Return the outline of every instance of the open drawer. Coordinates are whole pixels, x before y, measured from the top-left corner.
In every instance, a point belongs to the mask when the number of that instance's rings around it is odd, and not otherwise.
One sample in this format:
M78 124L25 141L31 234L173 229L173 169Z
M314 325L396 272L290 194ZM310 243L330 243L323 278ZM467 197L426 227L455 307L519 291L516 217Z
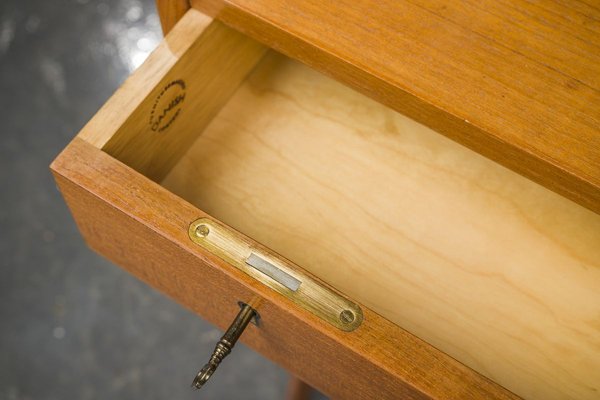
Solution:
M249 327L241 340L333 398L395 399L402 398L517 398L598 398L600 377L600 216L546 189L317 72L275 52L199 12L190 10L146 61L115 94L52 164L53 173L84 237L92 248L223 329L229 324L241 301L253 305L261 315L260 325ZM341 329L236 267L224 257L190 239L189 226L201 218L230 226L234 236L276 257L275 252L291 261L291 269L361 305L362 323L351 331Z

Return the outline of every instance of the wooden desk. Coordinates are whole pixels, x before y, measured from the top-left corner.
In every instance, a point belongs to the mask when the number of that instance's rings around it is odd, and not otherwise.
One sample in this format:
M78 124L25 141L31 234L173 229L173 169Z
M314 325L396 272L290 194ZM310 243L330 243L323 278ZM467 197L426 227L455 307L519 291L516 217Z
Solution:
M333 398L465 398L594 399L600 389L600 217L598 213L598 106L597 77L593 9L569 9L547 1L534 5L459 3L440 8L431 3L379 2L368 7L363 4L263 1L195 2L159 2L164 29L173 28L162 44L105 105L51 166L82 232L90 246L223 329L232 321L238 301L251 302L261 314L262 325L248 327L241 340ZM217 219L293 262L298 270L360 304L365 319L355 331L343 332L189 239L188 227L201 216Z

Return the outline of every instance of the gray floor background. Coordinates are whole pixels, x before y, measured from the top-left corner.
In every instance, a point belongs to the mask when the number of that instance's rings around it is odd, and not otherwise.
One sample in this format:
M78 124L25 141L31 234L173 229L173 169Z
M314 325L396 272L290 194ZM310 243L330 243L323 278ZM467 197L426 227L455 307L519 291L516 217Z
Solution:
M191 391L190 384L195 372L207 359L221 332L86 248L47 169L50 162L160 40L160 27L153 0L0 0L0 377L0 400L29 399L283 399L288 377L283 370L242 345L238 346L202 392Z

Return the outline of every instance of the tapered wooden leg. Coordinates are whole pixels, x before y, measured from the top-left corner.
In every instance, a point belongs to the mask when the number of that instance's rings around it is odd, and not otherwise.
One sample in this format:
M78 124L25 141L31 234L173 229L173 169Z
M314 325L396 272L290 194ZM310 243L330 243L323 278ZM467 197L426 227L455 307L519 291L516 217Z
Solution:
M313 388L307 384L294 376L291 376L288 384L286 400L309 400L310 394Z

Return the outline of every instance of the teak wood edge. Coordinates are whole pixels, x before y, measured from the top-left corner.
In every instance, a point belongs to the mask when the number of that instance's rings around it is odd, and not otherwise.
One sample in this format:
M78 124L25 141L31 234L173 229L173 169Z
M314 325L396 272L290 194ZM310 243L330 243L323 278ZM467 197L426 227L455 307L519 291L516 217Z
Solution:
M168 33L191 6L190 5L189 0L156 0L156 7L160 18L162 30L164 35Z
M581 83L582 78L594 81L594 60L575 60L544 62L544 57L554 57L565 49L549 40L537 38L530 55L519 54L518 47L529 40L527 24L539 24L535 13L548 10L523 10L524 15L514 34L502 35L485 31L487 25L517 24L519 18L509 15L520 7L499 6L499 16L470 4L459 2L447 5L424 1L398 2L388 1L369 7L367 2L288 2L276 0L191 0L191 6L211 16L290 57L295 58L493 160L600 214L600 116L596 108L600 99L599 90ZM428 48L432 44L418 38L400 43L397 39L410 37L415 26L437 36L448 30L452 34L438 37L440 49ZM415 60L431 60L430 68L426 71L401 56L414 53L409 47L413 45L424 53ZM552 21L541 27L565 40L575 40ZM511 77L513 68L527 68L526 75L513 77L520 85L509 87L500 82ZM570 71L585 67L582 77L562 71L558 67ZM459 61L473 54L474 65L469 67ZM590 35L584 35L586 41L579 43L585 48L593 45ZM517 49L498 43L502 40L512 40ZM356 21L356 9L369 9ZM448 10L448 15L439 15L436 7ZM486 76L489 65L501 63ZM456 70L448 72L438 61ZM529 88L534 91L536 99L530 98ZM485 101L476 100L485 92ZM423 86L433 87L422 93ZM469 73L472 79L462 82ZM464 48L456 45L465 40ZM389 55L383 48L393 51Z
M236 313L238 301L251 302L261 314L260 328L250 327L242 337L243 341L314 387L335 398L394 399L517 399L515 395L364 307L364 323L352 333L342 332L303 310L287 299L193 243L187 235L189 223L206 214L80 138L75 138L53 163L51 169L81 231L90 247L221 328L225 328Z

